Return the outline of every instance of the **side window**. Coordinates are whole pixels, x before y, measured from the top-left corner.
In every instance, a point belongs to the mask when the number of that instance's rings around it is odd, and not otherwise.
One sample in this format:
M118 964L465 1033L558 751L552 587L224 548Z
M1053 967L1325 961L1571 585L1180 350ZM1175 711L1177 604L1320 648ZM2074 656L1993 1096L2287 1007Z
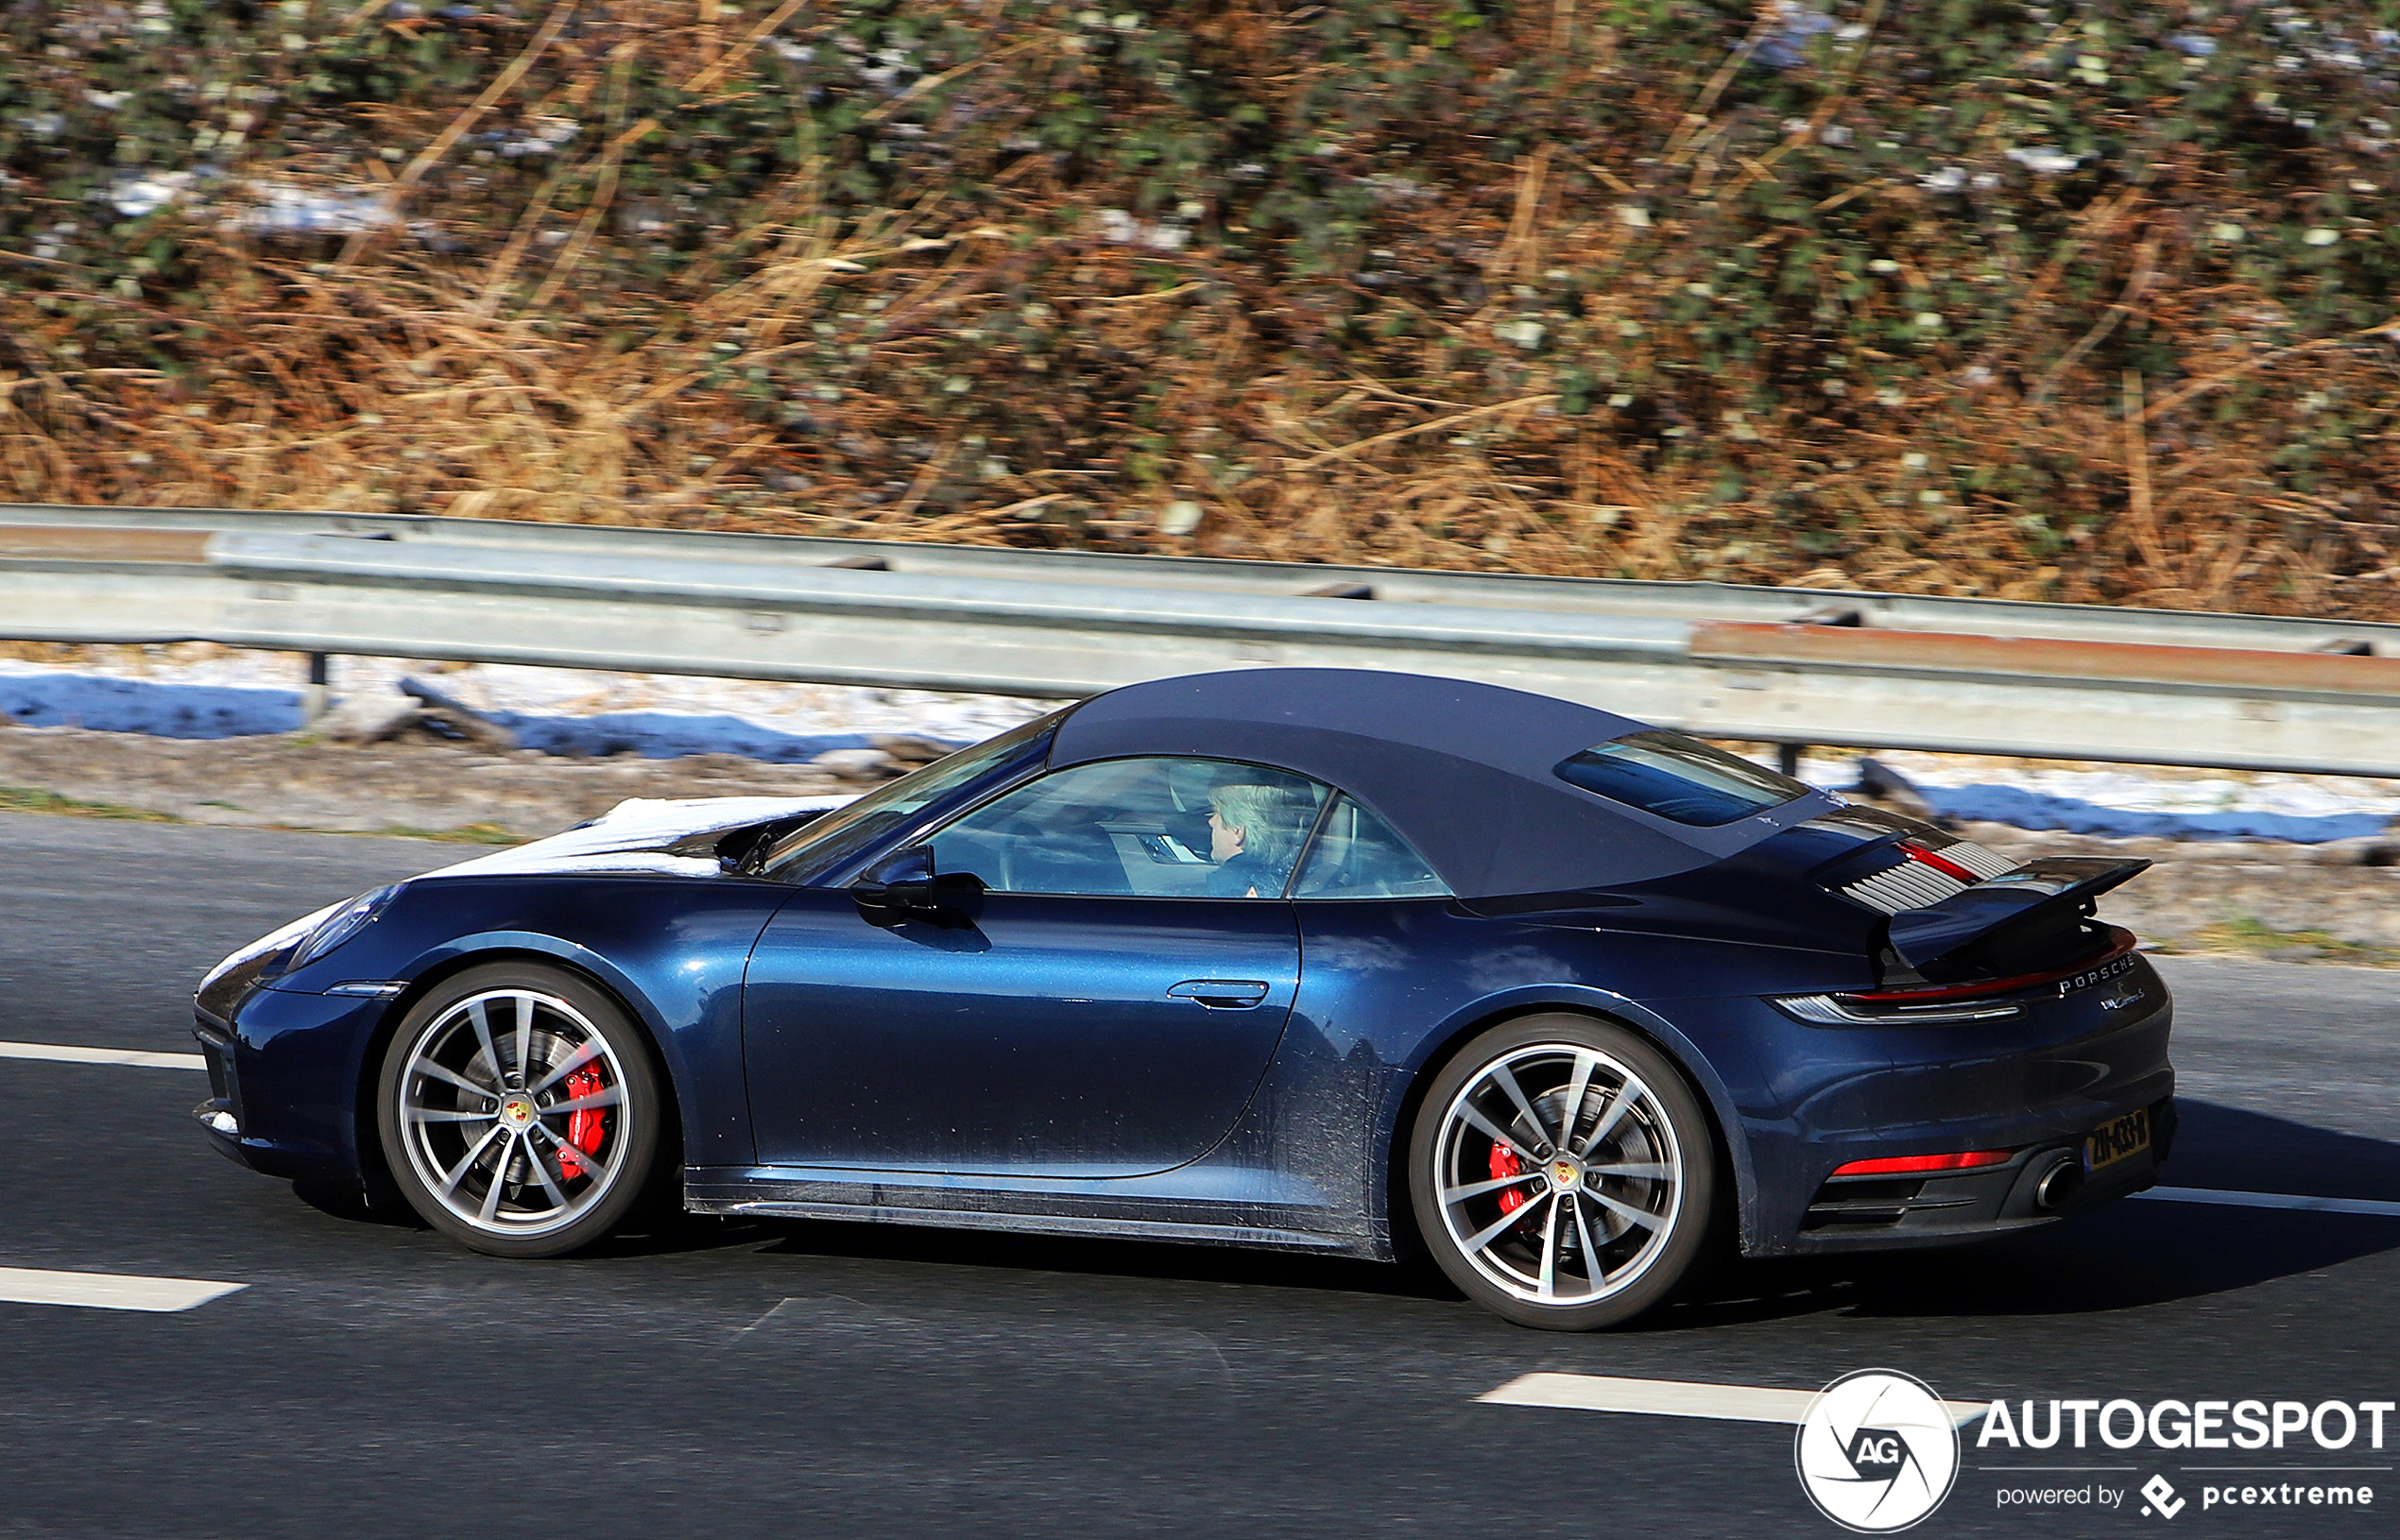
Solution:
M997 892L1106 896L1279 898L1329 789L1306 777L1243 763L1189 758L1146 758L1105 761L1061 770L1001 796L963 816L927 840L940 873L971 872Z
M1309 854L1293 894L1295 898L1379 898L1449 896L1447 886L1411 845L1380 816L1344 796L1337 799Z
M1555 773L1569 783L1663 818L1692 827L1719 827L1809 795L1811 787L1680 733L1653 729L1635 732L1571 756L1555 767Z

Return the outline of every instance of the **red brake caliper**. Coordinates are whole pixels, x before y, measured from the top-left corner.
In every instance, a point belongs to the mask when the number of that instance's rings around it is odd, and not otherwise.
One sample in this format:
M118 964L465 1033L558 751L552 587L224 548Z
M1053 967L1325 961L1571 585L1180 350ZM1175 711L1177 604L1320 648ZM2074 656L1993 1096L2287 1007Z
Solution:
M588 1155L597 1153L605 1138L604 1108L585 1106L570 1114L567 1137L569 1145ZM600 1092L606 1087L605 1079L596 1066L587 1066L569 1074L564 1084L570 1101ZM557 1153L562 1174L570 1178L587 1174L584 1164L570 1151L562 1150Z
M1496 1143L1491 1146L1489 1168L1493 1179L1523 1175L1523 1168L1513 1151L1506 1145ZM1498 1195L1498 1203L1503 1214L1514 1214L1529 1201L1523 1192L1516 1187L1500 1189Z

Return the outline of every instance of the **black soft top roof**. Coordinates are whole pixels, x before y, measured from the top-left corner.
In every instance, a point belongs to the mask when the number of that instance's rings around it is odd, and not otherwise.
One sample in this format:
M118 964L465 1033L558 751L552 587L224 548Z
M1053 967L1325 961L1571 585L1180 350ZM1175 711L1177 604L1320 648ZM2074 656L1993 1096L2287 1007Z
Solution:
M1056 730L1049 761L1052 768L1134 755L1199 755L1257 762L1301 772L1346 792L1392 822L1462 898L1567 892L1645 881L1711 863L1833 805L1822 793L1719 828L1684 827L1576 787L1553 773L1563 759L1650 726L1637 720L1538 694L1459 680L1373 670L1256 668L1143 682L1095 696L1070 710Z

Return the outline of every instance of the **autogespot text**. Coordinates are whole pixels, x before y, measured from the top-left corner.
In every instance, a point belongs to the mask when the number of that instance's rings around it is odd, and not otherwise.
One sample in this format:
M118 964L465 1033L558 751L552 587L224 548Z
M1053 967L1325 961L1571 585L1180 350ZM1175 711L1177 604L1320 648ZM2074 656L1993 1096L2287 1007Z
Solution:
M2130 1399L2073 1399L2038 1402L2028 1399L2014 1410L2008 1401L1994 1401L1982 1418L1976 1447L2014 1449L2087 1448L2093 1436L2109 1449L2128 1450L2144 1444L2162 1449L2285 1449L2289 1446L2334 1451L2357 1448L2384 1449L2386 1415L2396 1409L2393 1401L2292 1401L2162 1400L2146 1406Z

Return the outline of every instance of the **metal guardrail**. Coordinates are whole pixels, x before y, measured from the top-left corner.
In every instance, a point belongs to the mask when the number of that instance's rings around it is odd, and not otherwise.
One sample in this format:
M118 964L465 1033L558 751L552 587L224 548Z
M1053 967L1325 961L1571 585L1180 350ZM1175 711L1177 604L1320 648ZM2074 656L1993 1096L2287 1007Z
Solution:
M2400 625L1688 583L1557 578L374 515L0 505L0 638L74 642L212 641L236 646L1062 696L1213 667L1292 663L1406 669L1538 690L1718 738L2400 777Z

